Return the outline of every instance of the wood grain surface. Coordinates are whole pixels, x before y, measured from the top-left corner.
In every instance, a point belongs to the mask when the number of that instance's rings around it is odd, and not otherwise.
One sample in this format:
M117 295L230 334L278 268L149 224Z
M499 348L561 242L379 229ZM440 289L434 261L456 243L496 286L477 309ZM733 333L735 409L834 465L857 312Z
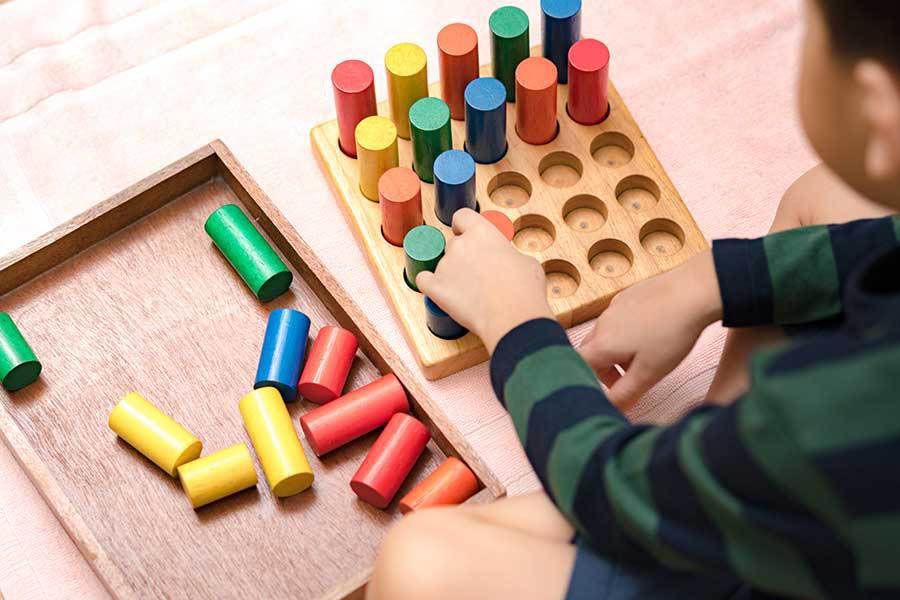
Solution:
M487 487L473 502L484 502L503 494L502 487L410 379L410 375L361 313L222 143L215 142L0 261L0 308L11 313L46 367L39 382L15 394L0 392L0 431L89 562L116 597L218 598L252 597L340 598L359 593L369 574L375 551L388 525L401 517L395 505L382 512L356 500L348 484L376 434L370 435L320 460L307 451L317 478L312 490L280 501L271 494L259 468L259 486L194 512L177 483L109 431L107 415L121 395L136 389L203 440L204 455L238 442L250 444L237 409L238 399L251 388L268 311L282 306L306 311L313 323L312 336L320 326L336 323L354 330L362 346L348 381L348 389L365 384L390 369L409 389L414 413L429 425L435 436L397 498L451 454L458 455L473 468ZM289 293L267 305L259 303L203 232L203 222L214 209L232 201L251 213L298 275ZM288 406L294 419L310 407L299 403Z
M709 246L615 87L610 83L611 114L605 122L591 127L576 124L566 113L567 85L558 86L559 136L549 144L535 147L520 140L515 132L515 104L507 104L509 150L504 159L492 165L477 165L476 181L478 201L482 210L500 210L516 224L515 246L543 263L548 282L548 297L557 319L567 328L598 316L618 292L637 282L675 267ZM426 329L423 299L403 282L404 256L402 248L391 245L382 237L380 207L359 192L358 162L339 150L337 121L329 121L311 130L312 145L347 217L397 315L428 379L439 379L488 359L481 341L471 334L454 341L441 340ZM422 183L423 210L426 222L441 229L448 239L453 233L434 216L434 185ZM452 121L454 147L462 149L465 139L465 122ZM399 139L400 166L411 166L411 142ZM440 95L440 83L430 85L431 96ZM388 115L387 103L379 103L379 114ZM482 76L490 76L491 65L481 66ZM540 55L540 47L533 47L532 55Z

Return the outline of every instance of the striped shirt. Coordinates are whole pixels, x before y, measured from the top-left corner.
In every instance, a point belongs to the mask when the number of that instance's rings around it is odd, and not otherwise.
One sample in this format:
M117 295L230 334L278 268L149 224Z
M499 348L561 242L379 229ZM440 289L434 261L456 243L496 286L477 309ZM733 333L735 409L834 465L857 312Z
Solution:
M836 326L816 335L795 338L786 347L757 353L752 360L750 392L728 407L701 407L669 427L631 425L606 397L590 367L581 359L556 321L543 319L526 322L503 337L492 358L491 375L494 391L507 408L527 454L544 487L564 515L600 554L622 560L665 565L671 569L731 575L771 595L805 598L900 598L900 217L789 231L754 240L725 240L714 243L713 252L722 295L725 326L794 325L829 322Z

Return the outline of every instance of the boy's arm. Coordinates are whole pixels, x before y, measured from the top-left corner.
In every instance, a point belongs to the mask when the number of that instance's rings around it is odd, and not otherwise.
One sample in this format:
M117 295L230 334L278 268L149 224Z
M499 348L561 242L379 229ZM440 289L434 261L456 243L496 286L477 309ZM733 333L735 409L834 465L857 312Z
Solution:
M862 220L840 225L810 227L782 232L751 240L731 239L714 241L713 254L723 303L723 324L728 327L801 324L833 317L842 313L842 290L850 272L869 256L896 246L900 243L900 217L896 216L873 220Z
M793 426L824 408L819 403L855 385L846 367L829 365L828 373L803 379L808 398L793 398L795 406L781 414L791 390L797 391L799 371L784 356L758 367L753 391L729 408L699 408L671 427L632 426L607 399L589 367L570 345L563 329L549 318L522 323L499 341L491 363L492 383L499 398L506 404L529 459L548 494L577 530L605 555L633 560L658 561L674 569L732 574L760 589L795 597L850 597L833 587L852 580L843 570L854 564L850 550L823 517L839 483L826 480L805 450L788 433ZM820 435L812 442L826 455L830 449Z

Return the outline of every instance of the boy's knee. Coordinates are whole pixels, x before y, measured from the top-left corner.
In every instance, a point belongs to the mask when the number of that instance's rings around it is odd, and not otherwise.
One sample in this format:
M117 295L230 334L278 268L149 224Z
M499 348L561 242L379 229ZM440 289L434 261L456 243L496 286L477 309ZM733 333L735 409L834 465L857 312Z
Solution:
M405 517L389 531L379 549L368 600L401 600L437 597L444 586L441 580L447 569L441 568L452 561L451 555L453 551L452 536L447 534L456 527L451 523L461 518L450 511L438 509L411 513Z

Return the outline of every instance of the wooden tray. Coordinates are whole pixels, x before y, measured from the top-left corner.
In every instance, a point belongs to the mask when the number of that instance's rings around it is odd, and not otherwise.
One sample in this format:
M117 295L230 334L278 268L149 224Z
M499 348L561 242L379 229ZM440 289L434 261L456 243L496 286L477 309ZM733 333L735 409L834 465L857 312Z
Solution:
M560 85L558 94L560 134L553 142L539 147L523 143L515 133L515 104L507 105L509 150L505 158L496 164L476 166L477 197L482 210L498 210L510 216L516 226L515 246L541 261L548 275L548 296L556 317L567 328L598 316L619 290L678 265L709 246L615 87L610 83L611 115L604 123L589 127L576 124L566 113L568 86ZM472 333L456 341L441 340L427 330L422 297L403 282L404 256L402 249L391 245L381 235L380 205L365 198L359 190L358 163L339 150L337 121L329 121L311 130L312 144L345 213L399 319L427 378L439 379L487 359L483 345ZM439 222L434 213L434 185L422 183L425 220L451 237L451 230ZM462 149L465 138L465 122L452 121L454 147ZM411 166L411 143L400 139L400 166ZM440 83L430 85L431 96L440 96ZM491 65L482 65L480 74L490 77ZM380 103L379 114L389 115L387 102ZM539 46L532 48L532 55L541 55Z
M178 483L122 442L106 427L108 413L119 397L135 388L201 437L205 454L239 442L249 443L237 407L238 399L251 388L268 311L277 307L292 306L309 313L315 329L332 322L356 332L361 349L347 386L349 390L392 370L409 390L415 415L430 426L434 439L399 496L449 454L461 457L476 473L486 488L469 502L484 502L504 494L504 490L452 425L446 422L370 322L222 143L216 141L108 200L0 262L0 309L11 312L46 368L40 380L19 393L0 393L0 432L96 573L115 597L218 598L341 598L360 594L384 531L401 516L394 506L383 512L357 501L348 483L373 440L375 433L319 460L307 450L317 478L312 490L281 501L271 496L260 468L258 487L194 512ZM228 201L242 205L298 274L290 293L267 305L260 305L202 231L206 216ZM289 406L294 418L309 408L301 403Z

